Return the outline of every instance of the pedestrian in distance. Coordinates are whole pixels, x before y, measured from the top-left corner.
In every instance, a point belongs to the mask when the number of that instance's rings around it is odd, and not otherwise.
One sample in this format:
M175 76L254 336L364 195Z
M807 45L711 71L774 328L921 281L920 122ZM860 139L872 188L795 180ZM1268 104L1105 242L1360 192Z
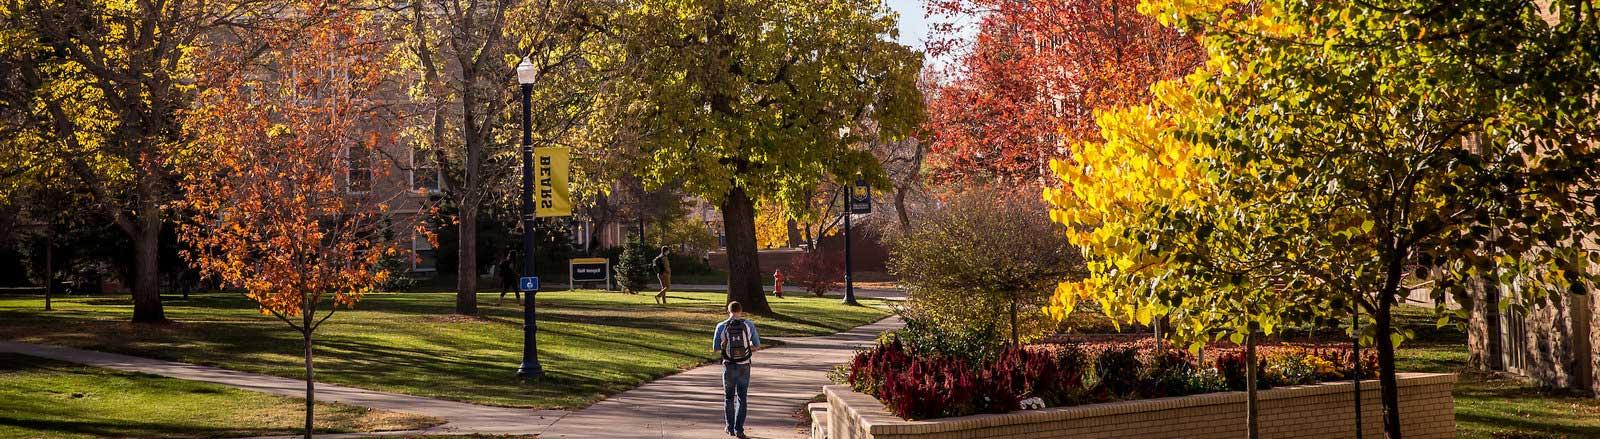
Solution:
M713 351L720 353L724 370L722 380L724 391L725 431L728 435L743 439L747 437L744 431L744 424L748 408L748 390L751 379L751 361L755 348L761 344L754 324L743 318L742 305L736 301L732 301L727 304L728 319L718 324L715 329L713 341Z
M495 269L499 278L501 285L499 297L496 302L496 305L500 305L508 291L513 293L517 304L521 304L522 300L518 283L519 278L512 254L508 252L501 259Z
M656 271L661 287L658 293L655 297L657 303L664 305L667 303L667 292L670 286L671 274L671 267L669 257L671 249L667 246L661 246L659 255L653 259L653 265Z

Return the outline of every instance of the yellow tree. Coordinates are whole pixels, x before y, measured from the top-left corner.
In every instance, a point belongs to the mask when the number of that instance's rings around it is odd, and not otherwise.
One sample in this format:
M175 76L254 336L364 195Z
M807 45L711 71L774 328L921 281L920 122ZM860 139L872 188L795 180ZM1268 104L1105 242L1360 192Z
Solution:
M194 142L180 187L188 196L177 206L194 216L182 219L178 232L188 247L182 254L203 273L245 292L262 310L302 333L306 387L306 437L311 437L314 401L313 334L340 306L349 307L386 280L387 273L379 268L379 261L397 254L396 242L387 236L393 226L387 215L387 201L374 190L352 191L343 177L360 160L376 172L392 167L378 152L394 142L384 99L386 73L382 66L387 42L371 30L370 14L349 4L312 0L295 5L294 17L318 23L304 30L270 29L260 66L243 70L225 60L235 59L245 47L222 45L203 54L208 61L199 76L209 86L183 120Z
M1304 275L1334 286L1373 321L1386 436L1399 439L1402 424L1396 377L1396 348L1408 332L1393 320L1393 310L1412 292L1426 289L1441 302L1445 293L1462 294L1472 284L1513 292L1497 306L1522 307L1543 303L1559 293L1584 294L1596 283L1600 252L1589 239L1600 233L1595 199L1600 182L1594 139L1600 135L1600 119L1594 118L1594 96L1600 96L1600 59L1593 54L1600 37L1600 13L1589 0L1510 1L1474 0L1443 2L1409 0L1304 2L1215 0L1211 1L1150 1L1144 9L1164 22L1201 31L1211 59L1222 60L1210 88L1199 95L1230 109L1211 135L1230 171L1220 177L1238 195L1275 199L1280 220L1305 232L1295 235L1317 259L1299 267ZM1289 182L1277 191L1252 190L1258 182ZM1432 281L1423 288L1411 278Z
M1166 81L1152 87L1156 102L1096 113L1103 142L1085 142L1071 146L1072 161L1054 160L1051 168L1060 177L1062 188L1045 190L1053 220L1066 226L1068 239L1083 250L1090 273L1085 280L1061 283L1049 310L1058 319L1064 319L1081 300L1094 300L1114 319L1150 324L1159 318L1170 322L1174 336L1196 350L1208 342L1225 337L1246 347L1249 437L1258 437L1256 424L1254 339L1274 333L1287 324L1328 315L1339 309L1323 283L1306 281L1297 269L1306 262L1305 230L1285 219L1278 200L1268 195L1294 183L1253 180L1229 166L1231 159L1208 144L1212 127L1223 115L1220 105L1195 98L1192 88L1204 86L1220 63L1215 61L1182 81Z
M789 240L789 218L782 205L771 202L760 202L758 206L755 222L756 238L758 248L779 248L787 245Z

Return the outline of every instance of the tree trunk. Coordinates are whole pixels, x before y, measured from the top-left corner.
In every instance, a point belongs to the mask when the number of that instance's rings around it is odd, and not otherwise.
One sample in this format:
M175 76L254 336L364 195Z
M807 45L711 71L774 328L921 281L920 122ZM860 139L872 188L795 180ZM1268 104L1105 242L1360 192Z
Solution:
M1259 439L1259 412L1258 389L1258 365L1256 357L1256 334L1252 332L1245 337L1246 354L1247 428L1247 439Z
M476 218L478 213L476 206L462 206L460 213L460 219L458 233L458 247L457 262L458 290L456 300L455 313L465 315L477 315L478 311L476 298L477 280ZM531 230L524 230L523 233L531 233Z
M158 254L161 221L159 210L156 206L143 207L137 222L136 232L133 238L135 250L135 262L133 296L134 308L132 320L136 322L166 322L160 296Z
M304 358L306 387L305 402L305 418L304 435L305 439L311 439L313 434L314 407L315 401L315 391L313 361L313 343L311 327L312 321L308 312L304 321L307 326L303 326L304 344Z
M897 218L901 226L902 230L909 229L911 225L905 202L907 191L903 188L897 188L894 197L894 206L896 210Z
M44 309L48 311L52 310L52 292L54 284L54 263L53 250L55 242L55 232L54 225L51 223L46 240L45 259L44 299L45 303Z
M1400 416L1399 410L1395 360L1395 345L1390 335L1393 334L1391 312L1391 304L1394 294L1384 294L1378 301L1378 312L1374 313L1375 325L1375 341L1378 352L1380 391L1383 414L1385 437L1389 439L1401 439Z
M771 314L771 310L766 300L761 284L761 277L755 233L755 214L753 202L742 188L733 186L722 206L725 229L728 266L728 293L727 300L740 302L744 311L759 314Z
M1012 300L1010 304L1009 316L1010 318L1010 324L1011 340L1012 346L1020 346L1019 340L1018 319L1018 305L1017 300Z

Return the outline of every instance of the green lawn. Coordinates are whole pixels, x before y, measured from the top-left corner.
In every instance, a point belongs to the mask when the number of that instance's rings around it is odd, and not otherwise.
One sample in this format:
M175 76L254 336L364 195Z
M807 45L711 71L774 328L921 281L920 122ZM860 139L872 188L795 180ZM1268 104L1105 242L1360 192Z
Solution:
M303 425L304 400L232 389L224 386L77 365L0 352L0 438L151 437L230 437L293 434ZM405 414L375 411L341 404L318 404L316 418L318 430L329 433L417 429L440 424L441 420Z
M357 387L502 406L549 408L583 407L608 395L713 359L710 349L710 329L725 317L722 293L672 293L669 306L653 305L652 296L582 291L541 293L538 298L540 359L547 375L542 380L522 383L513 374L521 359L521 310L508 300L504 306L493 306L496 294L480 293L481 317L452 316L453 293L389 293L368 295L354 310L340 311L318 332L318 381ZM237 294L198 294L187 300L168 299L164 306L171 325L140 325L128 323L132 305L126 297L58 298L55 311L44 312L39 297L0 297L0 339L73 346L297 378L303 375L298 334L270 316L261 315L252 303ZM837 298L770 299L777 316L754 318L763 337L821 335L838 332L885 317L889 312L881 301L866 301L870 306L852 307L839 304Z
M1468 355L1463 344L1418 343L1404 346L1397 353L1399 370L1459 373L1459 380L1454 390L1458 438L1487 439L1495 432L1542 433L1560 435L1573 439L1586 438L1600 438L1600 399L1570 396L1543 390L1536 385L1464 369Z

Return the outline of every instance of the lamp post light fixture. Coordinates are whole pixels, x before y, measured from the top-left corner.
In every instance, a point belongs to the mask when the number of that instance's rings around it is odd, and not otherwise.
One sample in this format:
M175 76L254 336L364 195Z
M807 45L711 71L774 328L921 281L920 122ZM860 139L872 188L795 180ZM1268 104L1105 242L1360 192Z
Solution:
M523 225L522 244L522 276L536 276L535 265L535 225L536 217L533 196L533 149L531 133L531 93L537 74L536 70L529 59L525 57L515 69L520 88L522 101L522 128L523 132L521 148L522 162L522 221ZM524 337L523 360L517 371L517 376L527 378L537 378L543 376L543 370L537 355L537 326L535 316L537 286L531 291L526 291L523 316L524 324Z

